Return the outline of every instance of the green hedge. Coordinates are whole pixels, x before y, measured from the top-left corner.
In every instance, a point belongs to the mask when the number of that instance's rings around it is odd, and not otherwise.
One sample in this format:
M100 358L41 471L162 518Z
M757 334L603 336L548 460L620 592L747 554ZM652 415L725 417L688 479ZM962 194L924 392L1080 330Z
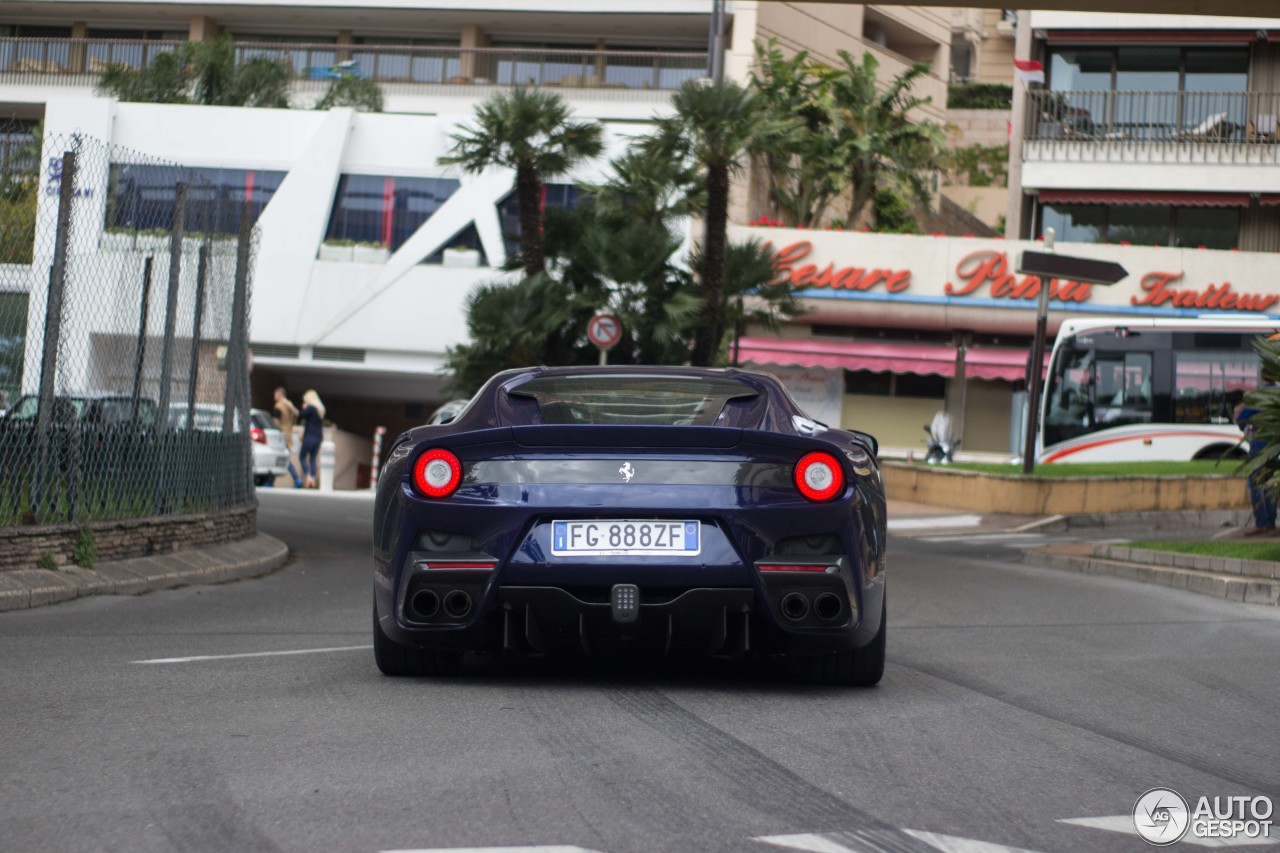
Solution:
M951 109L993 109L1002 110L1011 108L1013 91L1012 85L993 83L967 83L963 84L953 84L948 87L948 96L947 107Z

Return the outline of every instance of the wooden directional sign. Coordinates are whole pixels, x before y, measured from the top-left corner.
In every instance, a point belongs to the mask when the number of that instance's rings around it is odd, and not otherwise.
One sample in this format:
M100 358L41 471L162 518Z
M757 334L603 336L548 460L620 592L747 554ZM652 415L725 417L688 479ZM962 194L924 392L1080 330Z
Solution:
M1082 282L1101 285L1112 285L1128 276L1128 271L1118 263L1074 256L1035 251L1025 251L1021 253L1017 272L1022 274L1035 275L1043 279L1056 279Z

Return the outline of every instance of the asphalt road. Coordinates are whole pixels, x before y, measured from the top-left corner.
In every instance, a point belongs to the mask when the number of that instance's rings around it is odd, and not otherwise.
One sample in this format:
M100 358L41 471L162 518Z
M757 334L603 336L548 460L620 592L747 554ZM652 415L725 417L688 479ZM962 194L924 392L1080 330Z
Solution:
M1005 847L962 845L956 838L1038 851L1149 850L1124 826L1140 793L1165 785L1187 796L1280 795L1280 614L1273 608L1232 604L1162 588L1027 568L999 541L891 539L888 668L881 686L865 691L796 685L777 667L757 665L657 667L532 665L510 668L479 660L456 680L391 680L377 673L369 648L370 594L367 498L264 492L260 526L291 544L296 558L273 577L213 587L194 587L135 598L104 597L0 616L0 851L229 850L365 851L534 845L602 851L947 850L980 853Z

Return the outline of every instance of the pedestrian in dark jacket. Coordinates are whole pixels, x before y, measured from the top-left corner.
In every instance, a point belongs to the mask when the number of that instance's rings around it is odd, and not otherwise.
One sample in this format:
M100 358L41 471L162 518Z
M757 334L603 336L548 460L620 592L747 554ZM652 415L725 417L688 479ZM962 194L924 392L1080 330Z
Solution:
M300 462L304 479L304 488L318 488L319 483L317 463L318 453L323 440L323 423L325 408L317 393L313 390L307 390L303 396L303 406L297 416L303 427L303 434L300 449Z

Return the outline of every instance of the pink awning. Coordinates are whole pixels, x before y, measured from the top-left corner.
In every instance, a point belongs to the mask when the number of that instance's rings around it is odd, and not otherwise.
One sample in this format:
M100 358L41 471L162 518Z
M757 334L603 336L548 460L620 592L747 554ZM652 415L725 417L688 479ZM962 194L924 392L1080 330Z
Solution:
M1264 194L1260 196L1259 203L1263 206L1280 206L1280 194Z
M743 336L739 343L739 362L891 373L907 373L953 377L955 373L956 347L944 344L813 339L780 339ZM966 377L1015 381L1024 380L1028 353L1027 349L975 346L967 349L965 364Z

